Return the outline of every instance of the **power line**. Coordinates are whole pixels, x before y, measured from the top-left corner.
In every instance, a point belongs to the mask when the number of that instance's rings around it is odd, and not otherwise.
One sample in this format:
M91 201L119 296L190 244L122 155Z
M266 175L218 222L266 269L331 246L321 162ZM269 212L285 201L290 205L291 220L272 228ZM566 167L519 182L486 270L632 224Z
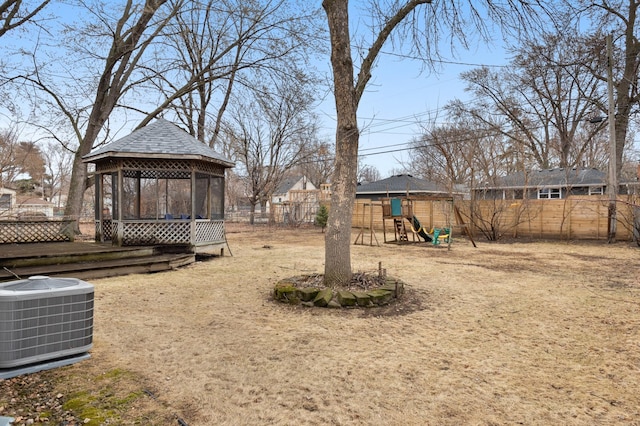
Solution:
M476 67L501 68L505 68L510 66L506 64L500 65L496 64L474 63L454 61L450 61L438 59L429 59L430 62L443 64L448 65L456 65ZM394 52L380 51L380 54L397 57L402 59L406 59L422 61L426 61L425 58L404 54Z

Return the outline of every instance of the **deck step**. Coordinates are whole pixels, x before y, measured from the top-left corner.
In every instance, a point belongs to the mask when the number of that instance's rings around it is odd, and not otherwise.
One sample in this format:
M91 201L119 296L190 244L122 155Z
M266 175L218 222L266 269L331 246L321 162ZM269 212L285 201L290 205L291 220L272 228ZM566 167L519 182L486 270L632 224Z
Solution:
M82 261L30 266L20 266L13 268L4 267L0 268L0 282L15 280L19 277L23 279L36 275L61 276L77 278L85 280L138 273L146 273L170 270L195 262L195 253L142 255L135 252L131 252L129 257L104 258L92 261Z
M79 252L61 253L57 250L53 250L49 253L34 255L21 253L14 256L10 256L0 259L0 266L10 268L32 267L43 265L56 265L68 263L72 264L77 263L104 261L120 259L129 259L139 257L149 257L160 252L154 247L136 247L121 249L99 248L97 249L93 248L84 252Z

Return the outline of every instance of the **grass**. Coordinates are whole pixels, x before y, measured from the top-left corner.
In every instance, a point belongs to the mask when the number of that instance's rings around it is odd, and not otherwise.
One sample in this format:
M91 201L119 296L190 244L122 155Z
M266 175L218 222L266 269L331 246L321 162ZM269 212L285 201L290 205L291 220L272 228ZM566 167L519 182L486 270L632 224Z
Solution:
M397 425L521 424L534 425L640 425L640 260L638 249L628 244L546 242L482 243L475 249L463 239L455 240L451 251L429 245L383 246L352 246L353 270L376 272L380 260L388 274L404 281L410 301L407 305L365 310L312 309L273 302L270 297L276 282L287 277L323 271L323 234L318 230L279 230L232 228L228 238L234 255L163 273L96 280L94 346L91 359L53 372L61 389L73 390L89 406L96 406L114 420L104 419L104 424L175 424L178 417L191 426L212 424Z

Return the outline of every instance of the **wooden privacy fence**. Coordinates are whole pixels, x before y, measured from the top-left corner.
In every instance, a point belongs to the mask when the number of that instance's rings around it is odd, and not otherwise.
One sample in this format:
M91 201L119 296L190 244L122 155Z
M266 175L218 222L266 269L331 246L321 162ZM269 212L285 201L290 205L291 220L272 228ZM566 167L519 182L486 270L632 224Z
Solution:
M597 196L583 196L555 200L477 200L472 202L468 200L456 200L455 205L474 236L482 237L493 231L497 238L506 237L517 237L563 239L606 239L608 235L608 199ZM413 212L424 228L445 227L453 224L454 235L462 233L462 227L457 227L450 200L413 199ZM358 229L372 229L378 232L383 232L383 218L381 201L357 200L354 208L352 226ZM617 205L617 230L616 239L621 240L633 240L634 225L640 218L640 200L630 198L619 198ZM393 223L386 221L386 232L393 234Z
M0 244L13 243L61 242L73 240L73 232L74 220L36 220L32 221L20 220L12 220L10 221L0 221Z

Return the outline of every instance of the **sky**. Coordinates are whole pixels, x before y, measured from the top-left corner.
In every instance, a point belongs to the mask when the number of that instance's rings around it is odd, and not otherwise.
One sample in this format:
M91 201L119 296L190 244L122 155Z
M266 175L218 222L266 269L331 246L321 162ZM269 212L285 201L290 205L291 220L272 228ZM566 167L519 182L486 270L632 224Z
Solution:
M458 75L465 70L475 68L470 66L447 66L439 74L419 75L419 66L392 62L383 64L374 71L374 76L362 98L358 111L358 120L360 132L359 152L363 163L374 167L380 172L381 178L389 177L392 173L401 170L411 154L406 148L409 142L420 134L419 120L425 120L436 117L438 122L442 122L442 114L437 114L450 100L469 98ZM335 128L335 109L332 97L320 106L319 111L327 137L334 138Z

